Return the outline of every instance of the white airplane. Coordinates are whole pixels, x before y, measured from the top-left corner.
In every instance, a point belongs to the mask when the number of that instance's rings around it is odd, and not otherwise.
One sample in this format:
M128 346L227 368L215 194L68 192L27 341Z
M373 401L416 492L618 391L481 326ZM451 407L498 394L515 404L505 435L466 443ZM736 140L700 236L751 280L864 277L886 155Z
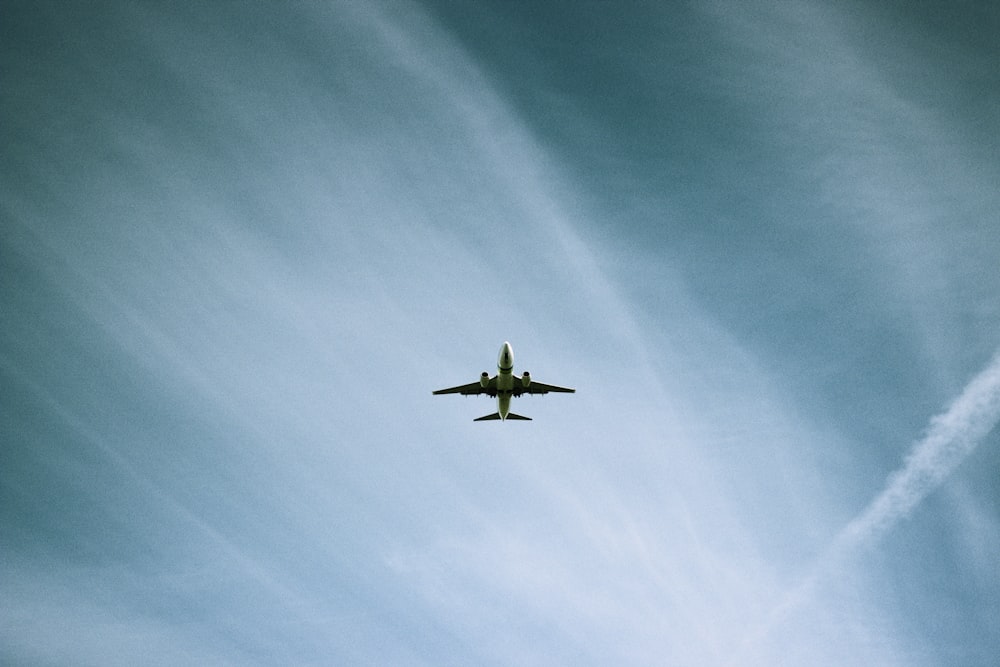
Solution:
M500 350L498 360L498 374L492 377L485 371L481 374L479 382L435 391L435 395L440 394L459 393L463 395L472 395L487 394L498 399L498 412L474 419L474 421L495 420L531 420L531 418L509 412L511 398L525 394L545 394L549 392L575 393L575 389L565 388L536 382L531 379L530 374L526 370L520 378L513 374L513 352L509 342L504 342Z

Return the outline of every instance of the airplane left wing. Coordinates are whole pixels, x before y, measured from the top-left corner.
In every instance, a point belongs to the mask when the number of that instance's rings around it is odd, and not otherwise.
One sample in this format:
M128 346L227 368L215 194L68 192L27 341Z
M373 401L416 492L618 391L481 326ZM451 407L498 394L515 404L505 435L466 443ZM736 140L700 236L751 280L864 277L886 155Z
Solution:
M575 393L575 389L561 387L538 382L531 379L525 388L523 379L515 377L515 385L512 393L515 396L520 396L523 394L545 394L550 392Z
M468 396L473 395L486 394L492 397L496 397L496 377L490 379L486 387L482 386L481 382L477 382L459 386L433 391L433 395L457 393Z

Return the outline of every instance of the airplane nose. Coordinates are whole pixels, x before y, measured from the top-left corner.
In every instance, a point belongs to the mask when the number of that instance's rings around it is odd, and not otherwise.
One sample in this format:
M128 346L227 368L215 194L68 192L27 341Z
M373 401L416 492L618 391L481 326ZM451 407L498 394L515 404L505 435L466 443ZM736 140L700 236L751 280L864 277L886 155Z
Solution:
M510 343L505 341L501 348L498 361L498 367L508 370L512 368L512 349Z

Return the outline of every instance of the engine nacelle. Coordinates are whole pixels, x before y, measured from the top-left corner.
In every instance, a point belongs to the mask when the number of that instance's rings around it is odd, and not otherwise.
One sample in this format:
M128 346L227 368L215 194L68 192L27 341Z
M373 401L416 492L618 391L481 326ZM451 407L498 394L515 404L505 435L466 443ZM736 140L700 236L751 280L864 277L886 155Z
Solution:
M483 388L487 388L489 384L490 377L487 371L481 373L480 379L480 383Z
M527 389L530 385L531 381L530 375L528 371L524 371L522 377L522 386Z

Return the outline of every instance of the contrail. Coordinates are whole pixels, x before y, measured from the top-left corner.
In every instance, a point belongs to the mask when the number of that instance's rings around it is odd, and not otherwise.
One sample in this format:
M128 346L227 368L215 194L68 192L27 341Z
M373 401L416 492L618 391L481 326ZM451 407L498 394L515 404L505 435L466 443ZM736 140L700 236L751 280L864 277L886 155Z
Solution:
M739 664L749 650L760 643L791 612L809 600L816 585L835 564L860 548L874 543L942 483L955 468L969 456L1000 420L1000 350L985 369L975 376L946 410L932 419L926 435L914 444L902 467L890 475L882 492L858 515L845 526L799 584L783 596L761 625L745 639L729 664Z
M945 412L932 419L926 436L915 444L902 468L890 475L885 488L868 507L844 528L831 546L832 551L850 551L878 538L905 516L944 480L978 445L1000 420L1000 353L997 353L989 365L970 382L962 393Z

